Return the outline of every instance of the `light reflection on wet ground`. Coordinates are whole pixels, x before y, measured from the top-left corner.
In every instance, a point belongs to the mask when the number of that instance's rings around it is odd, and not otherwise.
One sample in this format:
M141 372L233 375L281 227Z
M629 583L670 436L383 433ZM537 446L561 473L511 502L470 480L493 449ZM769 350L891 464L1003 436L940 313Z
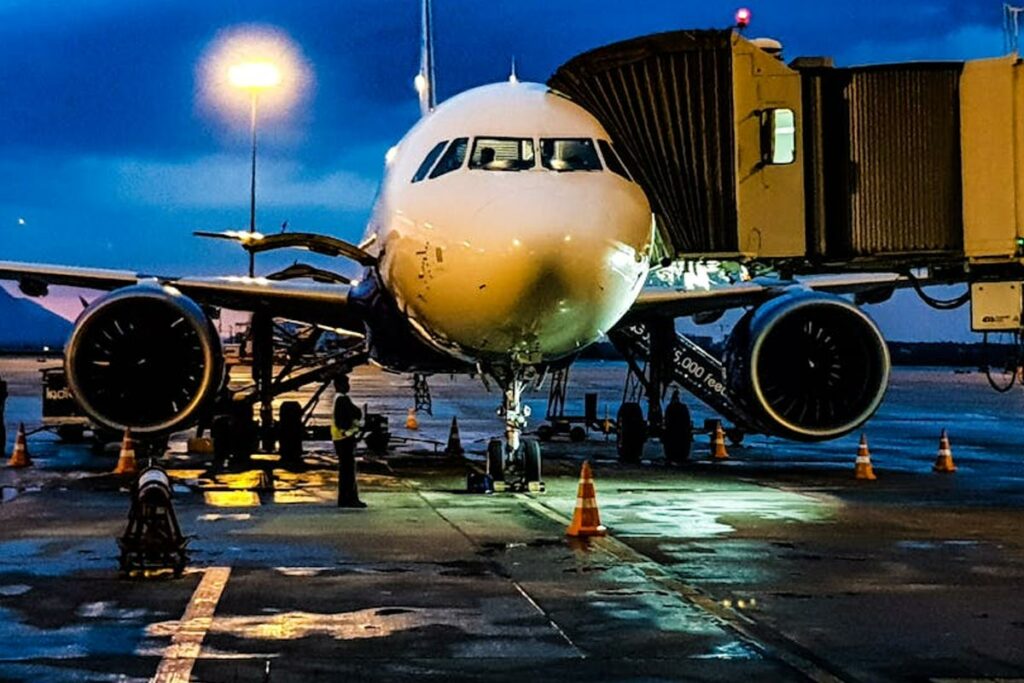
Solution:
M764 624L859 677L1007 676L1024 669L1012 646L1024 632L1019 587L1024 578L1018 516L1024 501L1022 459L1012 457L1024 435L1016 421L1019 397L1000 404L977 392L972 380L935 371L898 371L893 393L868 431L881 480L866 487L850 480L856 435L827 446L792 445L753 437L724 467L702 461L681 469L662 468L654 445L642 467L620 467L601 436L581 446L553 445L547 450L548 493L539 499L565 517L572 514L580 458L593 459L603 521L643 557L629 562L563 538L563 529L513 497L464 495L464 466L438 455L363 461L361 484L368 511L334 509L336 479L329 444L312 444L305 471L289 472L270 459L236 471L214 471L202 457L185 456L177 439L173 474L178 518L191 541L193 564L234 567L196 667L199 680L260 680L266 660L274 660L275 680L412 677L410 672L441 678L625 679L789 680L802 678L707 610L649 577L653 569L700 591L725 613ZM173 634L196 581L125 582L115 579L116 535L122 532L128 510L123 485L105 473L113 463L79 448L62 449L40 435L32 440L41 466L29 472L3 472L0 535L0 635L7 643L30 642L24 650L0 648L0 678L29 680L146 680ZM444 439L454 410L476 461L493 423L494 398L462 381L437 387L435 417L421 416L420 437ZM392 415L392 429L401 435L408 396L389 375L356 375L355 388ZM949 479L930 474L939 422L955 424L953 450L961 471ZM578 392L596 388L607 398L619 394L617 370L592 365L580 371ZM922 392L957 388L947 402L971 407L976 419L964 422L953 404L929 417ZM261 480L262 467L272 468L273 489ZM544 658L544 669L516 666Z

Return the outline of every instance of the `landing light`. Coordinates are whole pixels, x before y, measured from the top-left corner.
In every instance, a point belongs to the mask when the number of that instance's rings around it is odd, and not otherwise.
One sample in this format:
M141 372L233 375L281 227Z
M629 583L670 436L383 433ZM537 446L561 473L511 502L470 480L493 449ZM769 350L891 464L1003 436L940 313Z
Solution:
M397 146L391 146L387 151L385 155L385 162L388 166L392 163L397 153Z
M414 81L414 87L418 93L423 93L427 87L427 81L424 75L422 73L415 76Z

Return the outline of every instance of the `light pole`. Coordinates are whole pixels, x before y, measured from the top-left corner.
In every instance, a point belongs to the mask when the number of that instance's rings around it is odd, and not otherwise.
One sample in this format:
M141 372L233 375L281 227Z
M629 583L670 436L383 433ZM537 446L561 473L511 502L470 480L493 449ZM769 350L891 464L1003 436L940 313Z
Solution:
M257 152L257 105L259 93L269 88L275 87L281 83L281 72L277 66L269 62L247 62L231 66L229 70L229 80L233 86L247 91L250 96L251 173L250 194L250 222L249 229L250 235L256 231L256 174ZM249 277L255 277L255 261L254 252L249 252Z

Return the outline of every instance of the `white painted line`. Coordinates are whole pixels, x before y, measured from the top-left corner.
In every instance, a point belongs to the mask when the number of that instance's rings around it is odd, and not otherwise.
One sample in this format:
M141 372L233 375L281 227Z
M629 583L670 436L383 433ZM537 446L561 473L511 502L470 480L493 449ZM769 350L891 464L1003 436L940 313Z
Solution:
M231 567L212 567L205 570L204 575L196 589L179 623L179 627L163 657L151 683L186 683L190 680L193 667L201 651L202 643L209 628L216 608L230 575Z

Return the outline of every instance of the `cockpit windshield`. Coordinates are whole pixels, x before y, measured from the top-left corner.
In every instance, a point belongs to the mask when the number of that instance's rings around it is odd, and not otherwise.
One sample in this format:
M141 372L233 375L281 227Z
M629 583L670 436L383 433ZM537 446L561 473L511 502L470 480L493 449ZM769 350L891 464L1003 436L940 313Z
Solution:
M567 139L540 139L542 166L547 169L561 172L568 171L599 171L602 167L593 141L585 138L571 138Z
M477 169L501 171L519 171L535 167L535 156L533 139L524 138L488 138L480 137L475 140L469 165L470 169Z

